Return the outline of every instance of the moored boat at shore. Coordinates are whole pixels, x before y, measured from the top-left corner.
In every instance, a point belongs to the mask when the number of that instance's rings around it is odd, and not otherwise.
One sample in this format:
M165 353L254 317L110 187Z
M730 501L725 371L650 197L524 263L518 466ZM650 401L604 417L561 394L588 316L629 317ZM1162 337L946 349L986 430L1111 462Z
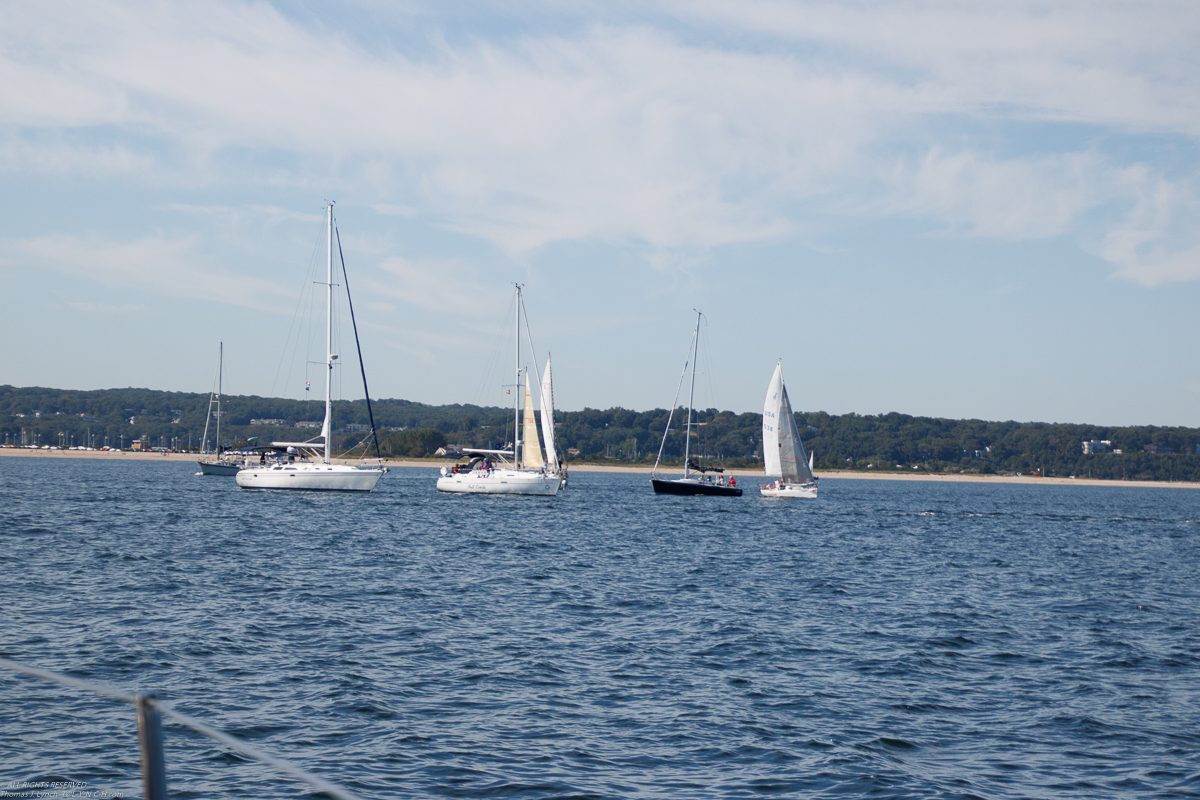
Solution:
M325 414L321 435L307 442L272 442L273 448L285 448L285 459L273 459L272 463L246 467L236 472L235 479L240 487L250 489L274 489L293 490L371 492L386 471L386 467L364 467L331 463L332 401L332 372L337 356L332 353L332 295L333 285L332 254L334 235L333 202L327 205L328 217L326 307ZM372 414L371 434L376 440L376 449L378 457L378 447ZM370 398L367 394L368 414L370 414ZM353 324L353 307L351 303L351 319ZM364 393L366 385L364 370Z
M655 494L719 496L742 496L742 489L736 486L736 479L731 476L727 482L724 477L722 468L702 468L690 461L690 445L694 399L696 353L698 349L701 314L697 311L697 322L689 352L663 436L662 443L651 474L651 484ZM682 382L691 364L691 388L689 398L687 423L685 429L684 462L684 475L680 478L659 478L657 472L670 429ZM691 475L693 471L698 472L696 476ZM708 473L717 473L716 477Z
M533 406L529 370L520 365L520 323L524 310L521 284L516 284L516 376L512 449L489 450L466 448L462 451L469 460L466 464L456 465L452 469L443 468L435 486L439 492L465 494L492 494L538 496L554 496L566 483L565 471L560 468L554 446L549 364L541 386L542 428L546 435L547 455L543 458ZM523 385L523 410L520 390Z
M208 425L214 418L213 408L215 404L215 458L203 458L197 461L200 468L200 475L219 476L231 476L236 474L241 467L237 460L223 457L220 441L221 412L220 403L223 390L223 341L219 346L218 372L217 377L218 383L216 392L210 395L209 405L202 442L202 454L207 453L207 445Z

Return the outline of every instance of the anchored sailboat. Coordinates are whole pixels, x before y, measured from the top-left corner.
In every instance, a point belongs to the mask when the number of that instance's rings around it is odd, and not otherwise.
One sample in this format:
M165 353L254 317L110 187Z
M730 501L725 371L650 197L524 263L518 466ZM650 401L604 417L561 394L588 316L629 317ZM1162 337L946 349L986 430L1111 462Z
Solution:
M767 391L763 416L763 440L765 471L767 476L781 476L779 481L761 486L761 495L776 497L817 497L817 482L812 472L812 456L806 456L788 397L780 363L776 367Z
M715 478L708 472L723 473L722 468L704 468L692 463L690 459L690 445L694 396L696 354L698 350L701 313L697 311L697 323L689 353L668 420L659 453L652 471L651 484L657 494L728 496L742 496L742 489L736 486L736 481L732 476L727 484L723 475ZM691 365L691 390L689 398L688 416L685 432L684 473L683 478L657 478L657 471L671 424L683 379L687 374L689 361ZM699 473L698 477L692 477L692 469Z
M549 386L549 363L542 384L542 425L547 439L547 457L543 457L539 440L531 393L529 371L520 366L520 323L523 313L522 287L518 284L516 288L516 388L524 387L522 408L520 392L514 392L514 434L512 450L463 449L471 460L466 464L443 469L436 485L439 492L455 493L554 496L565 483L565 477L560 474L553 444L552 411L548 405L548 396L552 391Z
M361 467L331 463L332 429L332 369L338 356L332 353L333 278L332 255L334 236L333 203L328 203L326 339L325 415L319 442L272 442L274 448L285 448L286 458L274 459L274 463L242 468L234 477L239 486L250 489L272 489L371 492L387 469L383 467ZM313 458L320 454L321 460L296 461L294 456L301 454ZM372 435L376 440L376 449L378 457L378 447L372 415ZM350 304L351 316L353 321L353 308ZM370 414L370 402L368 394L367 401ZM364 370L364 392L366 383Z
M202 450L207 454L207 438L209 421L213 418L213 410L214 404L216 409L215 418L216 422L215 443L215 458L209 459L202 459L198 461L202 475L233 476L241 469L241 463L221 457L220 433L221 415L220 402L223 389L223 341L219 345L218 380L218 387L216 393L210 396L210 400L203 441Z

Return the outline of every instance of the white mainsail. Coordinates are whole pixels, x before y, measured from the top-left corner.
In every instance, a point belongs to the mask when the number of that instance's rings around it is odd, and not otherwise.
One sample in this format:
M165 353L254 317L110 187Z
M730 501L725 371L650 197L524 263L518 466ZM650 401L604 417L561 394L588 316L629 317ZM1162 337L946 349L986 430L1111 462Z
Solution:
M770 382L764 406L763 421L764 460L767 475L779 475L787 481L808 483L814 479L800 438L783 379L781 364L778 364Z
M540 397L542 434L545 445L547 464L550 470L557 471L559 467L554 441L553 404L553 394L550 358L548 354L546 366L542 381Z
M526 469L541 470L544 464L538 436L537 424L534 414L528 370L525 371L525 396L524 405L522 466Z
M779 445L779 420L780 402L782 395L782 375L781 364L778 364L769 384L763 411L763 445L765 472L766 476L782 476L782 471L780 462Z

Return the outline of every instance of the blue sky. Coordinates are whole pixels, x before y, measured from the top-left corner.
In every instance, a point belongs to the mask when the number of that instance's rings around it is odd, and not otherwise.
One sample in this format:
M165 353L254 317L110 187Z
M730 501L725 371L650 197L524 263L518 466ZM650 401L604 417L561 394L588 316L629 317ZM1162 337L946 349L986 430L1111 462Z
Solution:
M289 328L322 228L322 203L335 199L373 395L434 403L507 403L493 356L507 328L512 282L523 282L535 347L553 353L558 407L666 407L673 397L697 308L706 314L697 405L757 412L779 357L796 409L1046 421L1200 426L1200 4L1180 3L789 3L752 0L642 3L465 3L17 2L7 4L0 36L0 272L4 301L0 330L10 346L0 383L88 389L128 386L208 392L218 341L225 341L227 392L299 397L304 381L280 379Z

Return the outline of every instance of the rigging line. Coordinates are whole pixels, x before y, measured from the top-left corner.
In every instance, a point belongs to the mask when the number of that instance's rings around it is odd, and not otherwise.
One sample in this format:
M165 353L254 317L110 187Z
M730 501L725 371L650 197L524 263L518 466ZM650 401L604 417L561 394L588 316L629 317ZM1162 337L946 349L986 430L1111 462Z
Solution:
M677 408L679 395L684 378L686 377L688 366L691 360L692 346L695 341L696 335L695 331L688 348L688 356L685 362L675 397L668 418L667 424L659 451L652 472L653 477L661 460L664 447L670 431L670 427L674 412Z
M711 348L706 345L705 354L705 366L706 380L708 387L709 397L715 408L720 412L720 400L716 386L713 381L714 373L711 366ZM711 340L709 333L709 325L706 315L703 320L706 336L706 341Z
M214 374L213 385L210 393L210 397L206 414L206 420L201 451L202 454L207 454L207 436L212 415L212 409L218 384L221 367L220 361L221 357L219 354L218 366Z
M505 344L508 328L506 323L502 323L496 328L497 332L493 342L493 347L487 363L487 368L476 394L476 405L482 408L497 408L493 405L485 405L484 395L488 388L495 372L500 358L499 354L502 346ZM507 320L511 318L512 303L515 302L515 296L504 313L503 319Z
M304 281L288 331L281 357L271 389L271 396L275 396L276 387L279 382L279 375L283 368L284 361L288 361L288 349L291 345L293 332L296 331L296 347L298 347L302 332L296 330L300 311L309 292L314 265L320 242L318 238L306 272L304 276ZM284 381L285 387L290 381L291 367L294 362L294 355L289 364L289 369Z
M531 332L527 316L526 305L522 299L521 308L521 314L525 321L525 329L537 380L540 388L542 377L538 363L536 351L533 344L531 336Z
M338 250L343 272L344 286L348 301L359 359L371 428L372 435L378 460L382 461L380 453L378 437L375 426L365 371L357 329L346 269L340 239L340 233L335 226L335 234L338 244Z

